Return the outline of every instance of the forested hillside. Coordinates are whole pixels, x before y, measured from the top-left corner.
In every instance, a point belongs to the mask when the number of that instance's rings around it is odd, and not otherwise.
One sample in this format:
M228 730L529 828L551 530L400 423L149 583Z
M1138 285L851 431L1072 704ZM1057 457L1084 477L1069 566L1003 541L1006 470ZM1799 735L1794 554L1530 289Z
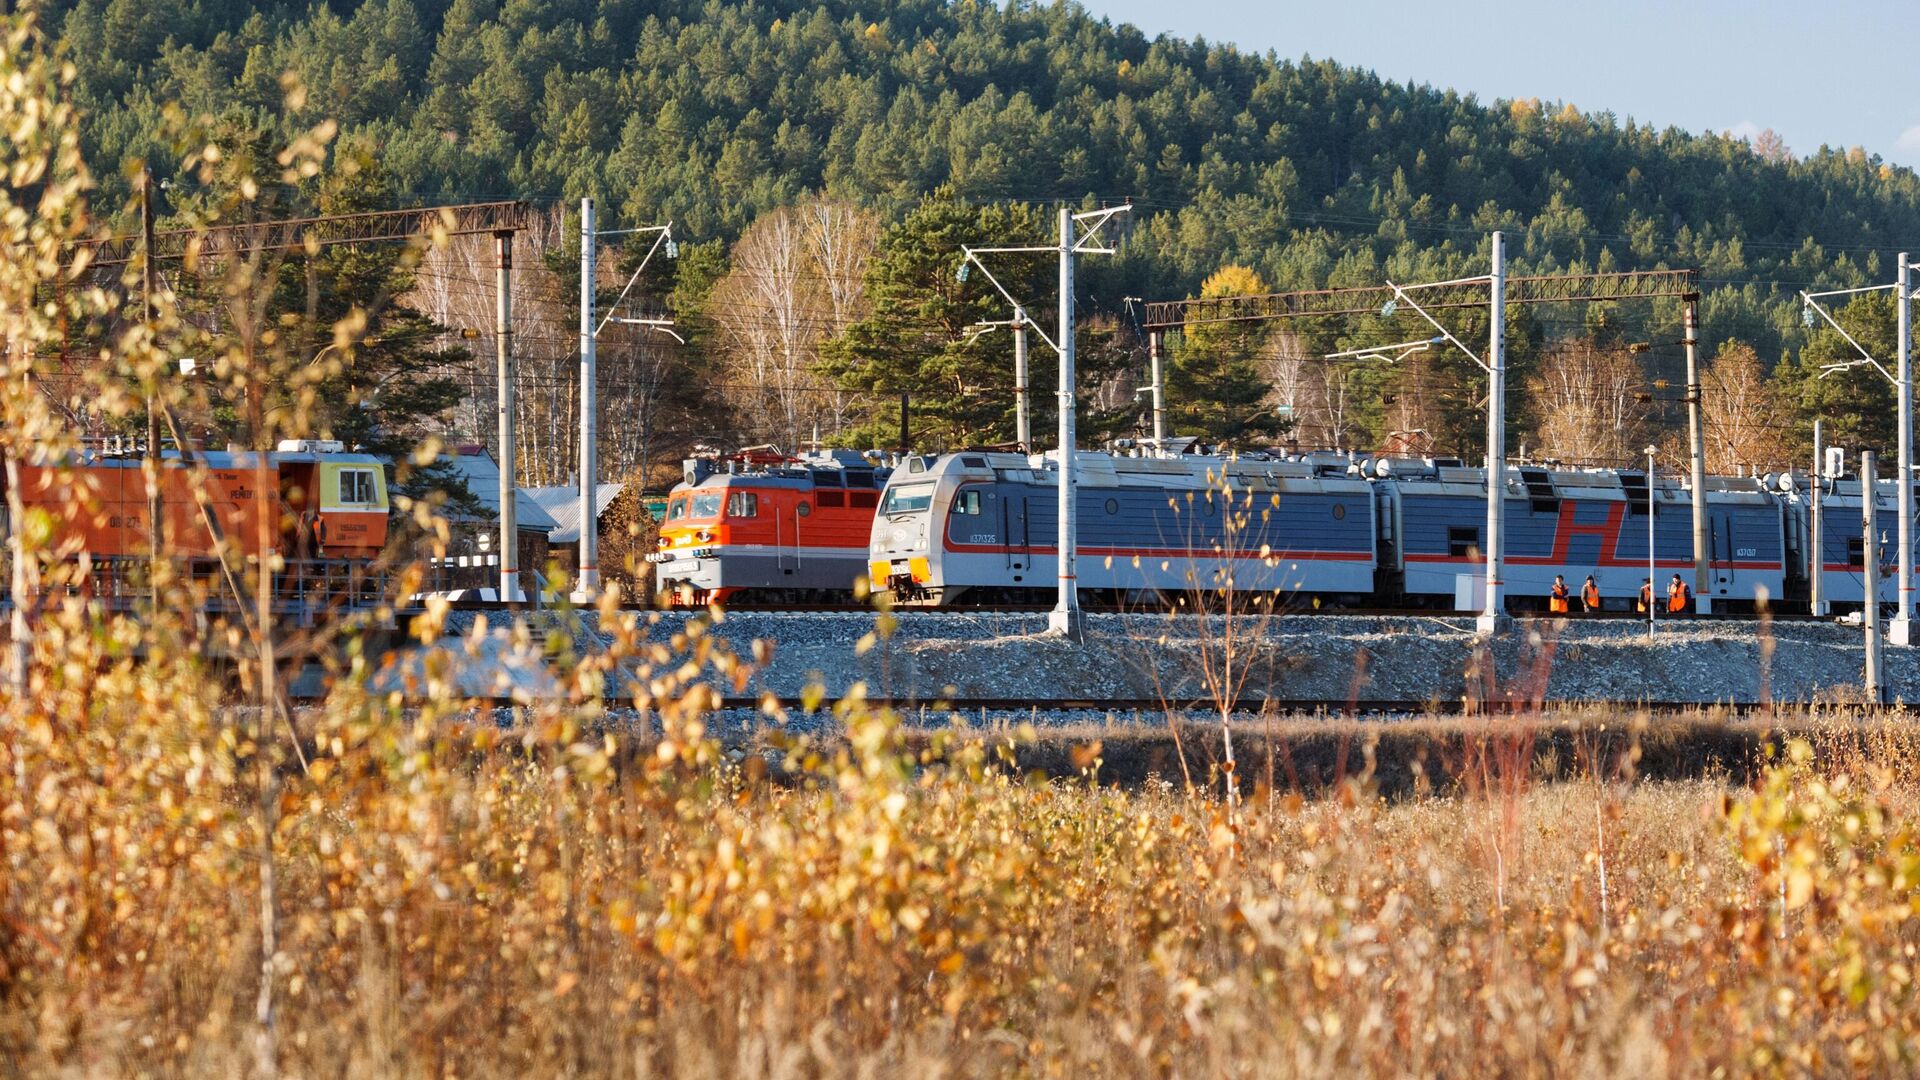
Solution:
M560 204L593 193L623 225L671 219L686 242L711 244L707 286L739 267L721 253L769 217L805 204L857 210L882 247L929 192L958 207L1131 199L1136 207L1119 258L1088 260L1082 276L1084 310L1124 324L1122 296L1186 296L1224 266L1272 290L1375 283L1478 271L1490 229L1506 229L1517 272L1699 266L1709 289L1704 310L1710 352L1730 338L1750 345L1762 370L1787 360L1777 387L1796 421L1816 399L1871 438L1879 387L1810 387L1796 361L1808 338L1791 294L1805 282L1840 288L1888 279L1898 245L1920 246L1920 178L1856 150L1788 151L1530 100L1486 102L1317 60L1250 54L1226 45L1146 36L1067 5L854 1L826 3L659 0L341 0L304 6L225 0L58 0L43 7L80 67L92 158L112 188L122 159L146 156L165 169L168 104L269 127L337 117L343 144L377 156L390 202L527 196ZM855 321L885 314L839 307L811 329L790 374L859 390L897 390L860 377L858 348L832 346ZM1336 439L1375 440L1395 425L1378 376L1344 376L1330 395L1364 397L1332 424ZM1613 329L1538 323L1521 329L1528 349L1571 331L1662 340L1676 337L1672 308L1617 313ZM281 110L287 71L308 89L303 110ZM1021 210L997 219L1047 228L1047 214ZM1123 379L1102 391L1122 411L1132 390ZM703 296L682 290L683 312L696 317ZM732 312L756 303L737 287ZM954 394L979 390L949 377Z

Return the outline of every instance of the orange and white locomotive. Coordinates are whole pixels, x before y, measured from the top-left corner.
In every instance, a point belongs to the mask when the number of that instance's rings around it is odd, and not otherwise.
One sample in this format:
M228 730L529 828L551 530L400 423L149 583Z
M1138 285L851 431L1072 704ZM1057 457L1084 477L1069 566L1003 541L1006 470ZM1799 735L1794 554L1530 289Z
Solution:
M690 606L732 602L791 603L851 601L856 580L866 572L868 539L881 492L892 470L849 450L830 450L792 457L772 452L745 452L725 458L695 458L685 462L685 480L670 493L655 552L646 557L655 567L657 588L673 605Z

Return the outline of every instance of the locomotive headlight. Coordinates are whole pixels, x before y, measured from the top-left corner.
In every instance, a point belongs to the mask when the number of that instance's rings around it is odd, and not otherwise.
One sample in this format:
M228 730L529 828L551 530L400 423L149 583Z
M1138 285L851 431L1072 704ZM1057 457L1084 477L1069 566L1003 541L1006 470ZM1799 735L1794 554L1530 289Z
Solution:
M710 541L714 538L712 533L706 530L702 530L696 534L695 538L699 541L704 542Z

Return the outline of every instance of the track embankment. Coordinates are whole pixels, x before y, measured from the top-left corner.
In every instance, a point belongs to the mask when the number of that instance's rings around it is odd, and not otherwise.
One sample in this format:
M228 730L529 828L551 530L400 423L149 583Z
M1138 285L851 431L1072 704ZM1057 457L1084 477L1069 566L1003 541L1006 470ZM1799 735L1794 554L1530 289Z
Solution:
M900 612L891 634L871 640L876 618L866 613L732 613L710 628L744 657L756 640L772 642L772 655L743 693L728 686L725 696L799 698L815 683L832 699L862 681L873 696L905 703L1027 703L1043 709L1088 704L1212 701L1226 689L1247 709L1268 701L1287 708L1371 709L1425 706L1445 711L1473 704L1600 701L1662 705L1719 704L1739 706L1859 700L1864 655L1860 628L1828 623L1698 619L1662 620L1651 642L1644 624L1617 620L1521 619L1490 640L1476 635L1471 617L1361 616L1221 617L1097 614L1087 616L1087 640L1078 644L1048 636L1040 614ZM452 676L462 692L478 697L540 698L556 692L539 643L554 633L597 641L592 616L536 614L534 641L498 630L479 641L450 642ZM1891 694L1902 701L1920 700L1920 649L1887 649ZM701 616L667 612L650 618L649 637L664 642ZM421 661L404 657L382 681L398 689ZM466 631L472 615L456 612L449 631Z

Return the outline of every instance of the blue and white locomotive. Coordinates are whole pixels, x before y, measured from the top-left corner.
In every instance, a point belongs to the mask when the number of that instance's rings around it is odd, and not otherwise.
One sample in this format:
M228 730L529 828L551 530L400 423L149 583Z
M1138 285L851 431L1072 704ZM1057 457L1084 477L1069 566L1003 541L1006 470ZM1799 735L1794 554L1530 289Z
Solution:
M1354 602L1374 590L1374 493L1366 479L1277 459L1186 456L1134 457L1077 453L1078 586L1089 599L1128 603L1226 587L1249 592L1324 595ZM1033 602L1057 589L1058 465L1056 456L971 452L909 459L891 478L874 522L869 580L908 601L941 605Z
M1292 604L1475 610L1483 580L1487 470L1416 458L1351 459L1343 455L1133 456L1077 453L1078 586L1089 603L1128 604L1226 588L1286 596ZM966 452L908 459L892 476L873 524L869 579L907 603L947 606L1046 602L1057 588L1057 457ZM1564 575L1574 592L1592 574L1608 609L1629 610L1649 576L1659 597L1672 572L1693 584L1692 491L1674 478L1649 479L1637 470L1568 470L1510 464L1504 471L1505 586L1514 607L1544 609L1555 575ZM1762 596L1775 604L1805 599L1812 568L1804 478L1710 477L1706 486L1710 610L1751 610ZM1860 483L1828 480L1823 554L1818 561L1826 600L1842 606L1861 602ZM1890 509L1894 483L1882 480L1876 490Z

